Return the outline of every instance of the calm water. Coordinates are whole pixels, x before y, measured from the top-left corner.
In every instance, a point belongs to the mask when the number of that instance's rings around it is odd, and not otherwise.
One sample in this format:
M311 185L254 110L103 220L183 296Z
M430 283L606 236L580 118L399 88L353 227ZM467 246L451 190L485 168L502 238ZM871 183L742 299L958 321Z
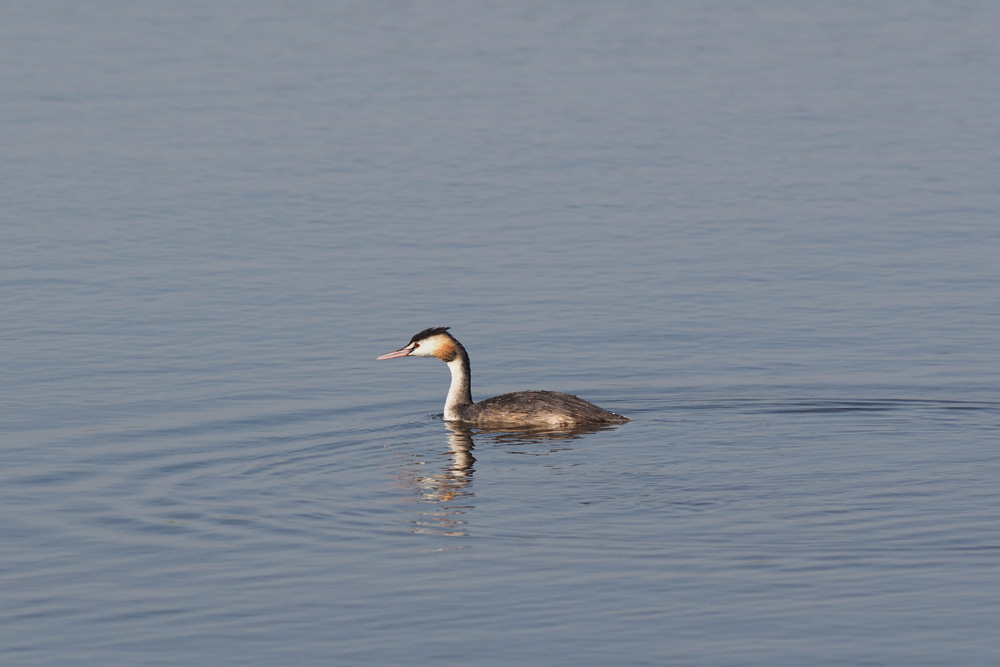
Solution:
M0 23L0 308L0 443L0 660L4 665L219 664L405 664L994 665L1000 657L1000 220L1000 4L992 2L501 3L488 8L458 3L6 3ZM570 391L635 419L619 428L572 434L454 432L440 419L448 370L435 360L373 361L425 327L449 325L471 352L476 397L531 387Z

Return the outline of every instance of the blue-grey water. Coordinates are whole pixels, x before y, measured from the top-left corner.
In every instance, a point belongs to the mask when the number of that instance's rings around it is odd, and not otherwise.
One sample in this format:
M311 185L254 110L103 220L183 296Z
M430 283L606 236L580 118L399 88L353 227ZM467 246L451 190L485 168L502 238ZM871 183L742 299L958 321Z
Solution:
M852 2L294 2L124 3L8 1L0 13L0 657L2 665L434 664L459 665L996 665L1000 653L1000 5L992 0ZM570 391L634 419L618 428L571 434L465 433L440 419L449 373L434 359L373 360L426 327L447 325L472 353L475 397L529 388Z

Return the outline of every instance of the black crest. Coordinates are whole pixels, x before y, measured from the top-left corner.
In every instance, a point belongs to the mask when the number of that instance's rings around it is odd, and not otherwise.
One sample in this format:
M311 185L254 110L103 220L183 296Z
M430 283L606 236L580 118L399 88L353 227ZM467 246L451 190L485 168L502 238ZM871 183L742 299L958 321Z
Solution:
M410 343L418 342L435 335L444 334L451 328L449 327L432 327L424 330L418 333L411 338Z

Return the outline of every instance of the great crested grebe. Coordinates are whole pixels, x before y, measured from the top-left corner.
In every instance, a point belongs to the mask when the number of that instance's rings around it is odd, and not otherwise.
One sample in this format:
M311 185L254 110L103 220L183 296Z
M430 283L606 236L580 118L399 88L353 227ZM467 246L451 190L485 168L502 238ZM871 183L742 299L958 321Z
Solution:
M627 423L628 418L603 409L576 396L553 391L525 391L505 394L474 403L471 394L471 374L469 357L463 345L447 332L450 327L427 328L413 336L408 344L399 350L380 356L377 361L411 356L424 357L436 357L447 363L451 373L451 384L444 407L444 420L463 422L476 425L497 427L506 426L542 427L611 424Z

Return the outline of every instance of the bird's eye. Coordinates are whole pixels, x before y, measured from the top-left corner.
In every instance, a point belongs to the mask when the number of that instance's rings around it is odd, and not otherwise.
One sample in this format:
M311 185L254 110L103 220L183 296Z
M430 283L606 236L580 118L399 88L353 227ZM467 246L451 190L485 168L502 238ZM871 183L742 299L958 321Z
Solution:
M419 348L419 343L414 343L412 349L416 349Z

